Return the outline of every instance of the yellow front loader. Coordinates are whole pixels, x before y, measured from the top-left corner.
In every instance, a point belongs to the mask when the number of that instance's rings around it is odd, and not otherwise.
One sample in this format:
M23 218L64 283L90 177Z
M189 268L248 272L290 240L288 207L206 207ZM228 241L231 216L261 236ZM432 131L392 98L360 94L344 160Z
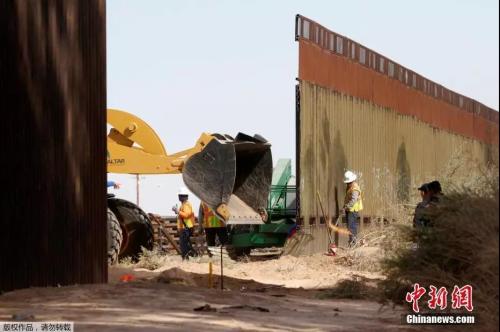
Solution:
M259 224L263 223L260 211L265 211L272 177L272 157L269 142L259 135L250 136L240 133L234 138L228 135L202 133L192 148L169 155L155 131L145 122L133 114L114 109L107 109L107 122L111 127L107 139L107 165L108 173L147 174L182 174L185 185L201 200L205 202L228 224ZM153 243L153 234L151 224L146 213L133 203L110 196L108 200L108 261L113 264L119 257L130 256L137 256L143 246L151 250Z

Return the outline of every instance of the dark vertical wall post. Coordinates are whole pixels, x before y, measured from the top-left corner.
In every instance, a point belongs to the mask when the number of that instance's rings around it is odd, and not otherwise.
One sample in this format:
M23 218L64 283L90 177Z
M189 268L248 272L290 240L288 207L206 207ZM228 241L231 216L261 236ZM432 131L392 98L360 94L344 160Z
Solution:
M25 287L107 282L106 244L106 137L106 45L105 0L56 0L34 1L25 0L11 1L0 1L0 103L2 147L0 182L2 197L0 203L0 292Z
M300 211L300 192L301 188L300 165L300 143L301 139L300 136L301 131L300 128L300 84L296 84L295 89L295 94L296 98L295 99L296 103L295 108L295 122L296 128L295 130L296 136L295 140L296 144L296 166L295 164L296 170L296 223L302 226L302 221L300 217L301 216Z

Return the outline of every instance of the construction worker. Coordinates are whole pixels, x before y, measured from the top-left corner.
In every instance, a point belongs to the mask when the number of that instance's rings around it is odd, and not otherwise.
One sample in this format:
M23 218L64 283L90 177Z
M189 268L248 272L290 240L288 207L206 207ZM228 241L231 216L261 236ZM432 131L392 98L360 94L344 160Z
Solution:
M183 187L179 189L178 195L178 199L182 203L179 209L176 204L172 209L177 215L177 227L179 234L180 239L179 239L182 258L183 260L188 259L190 254L194 251L190 241L193 231L195 217L191 203L188 200L188 196L189 194L186 188Z
M432 192L430 186L431 185L427 183L423 183L418 189L420 193L422 200L421 202L417 204L414 215L413 224L414 227L424 227L428 226L430 221L428 215L427 210L431 201L432 196Z
M207 246L216 246L216 236L218 239L220 244L222 245L226 244L228 240L228 236L226 227L224 223L205 202L200 202L199 215L200 225L202 225L204 229L206 238Z
M431 195L430 201L433 203L438 203L443 195L442 192L442 190L440 182L436 180L434 180L428 184Z
M107 183L107 188L113 187L115 189L119 189L121 186L121 184L114 181L108 180Z
M357 240L358 228L358 221L359 213L363 208L362 198L362 194L361 190L359 186L356 182L357 176L354 172L350 171L346 171L344 175L344 182L346 185L346 191L344 204L343 208L345 212L349 231L350 231L349 240L349 247L355 244Z

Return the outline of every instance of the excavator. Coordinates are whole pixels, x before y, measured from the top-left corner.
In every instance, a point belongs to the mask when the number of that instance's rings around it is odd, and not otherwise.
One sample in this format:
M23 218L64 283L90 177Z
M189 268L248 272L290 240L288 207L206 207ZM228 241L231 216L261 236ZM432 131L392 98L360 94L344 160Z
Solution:
M251 136L239 132L234 138L228 135L202 133L192 148L168 155L157 133L145 121L130 113L116 109L107 109L107 122L110 128L107 138L107 172L127 174L181 174L186 187L201 200L207 203L227 225L263 225L272 178L273 166L271 150L271 144L264 138L258 134ZM128 257L137 258L143 247L151 250L153 246L153 229L148 216L140 207L131 202L108 195L107 203L108 237L108 264L115 264L119 258Z

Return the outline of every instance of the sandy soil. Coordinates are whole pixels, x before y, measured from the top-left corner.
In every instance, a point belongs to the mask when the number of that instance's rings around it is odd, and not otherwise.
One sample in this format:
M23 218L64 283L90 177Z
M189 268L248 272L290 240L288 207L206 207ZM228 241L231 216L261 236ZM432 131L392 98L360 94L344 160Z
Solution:
M109 283L98 285L84 285L54 288L33 288L6 293L0 296L0 320L11 320L15 314L20 320L52 321L56 320L75 321L76 331L300 331L373 331L402 330L401 321L402 308L383 307L374 301L324 299L328 291L323 288L333 287L342 279L356 277L357 273L335 263L331 257L318 255L311 257L283 257L278 260L255 262L224 262L224 291L220 291L220 276L214 276L214 289L208 289L208 258L182 263L178 257L168 257L163 260L160 268L154 271L122 266L110 268ZM119 281L124 274L134 275L134 280L129 282ZM218 260L213 266L214 274L219 274ZM364 274L364 278L377 278L377 274Z
M320 254L305 257L283 256L279 259L275 259L260 261L238 262L227 259L223 260L223 275L239 279L254 280L263 284L278 285L290 288L320 289L321 288L331 287L337 284L339 280L346 279L351 279L356 276L360 276L371 279L378 279L382 278L381 274L366 272L360 272L345 266L332 257ZM201 274L208 274L208 262L211 260L206 256L182 262L178 256L167 256L154 263L161 266L153 272L161 272L178 267L185 271ZM213 273L219 275L220 273L220 261L219 257L212 257ZM136 269L136 271L149 271L144 269Z

